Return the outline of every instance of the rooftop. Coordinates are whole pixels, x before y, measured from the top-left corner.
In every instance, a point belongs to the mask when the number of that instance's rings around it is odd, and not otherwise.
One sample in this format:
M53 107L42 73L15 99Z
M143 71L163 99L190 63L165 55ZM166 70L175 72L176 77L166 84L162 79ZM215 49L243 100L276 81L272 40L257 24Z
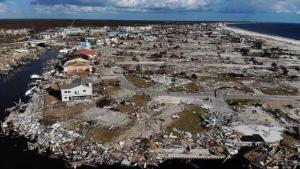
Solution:
M73 54L76 56L81 55L90 56L98 54L95 52L97 51L95 51L91 49L82 49L77 51Z
M89 78L85 77L80 77L80 78L73 80L72 83L63 85L59 88L62 89L71 89L77 86L84 85L88 85L89 83L93 83L92 82Z

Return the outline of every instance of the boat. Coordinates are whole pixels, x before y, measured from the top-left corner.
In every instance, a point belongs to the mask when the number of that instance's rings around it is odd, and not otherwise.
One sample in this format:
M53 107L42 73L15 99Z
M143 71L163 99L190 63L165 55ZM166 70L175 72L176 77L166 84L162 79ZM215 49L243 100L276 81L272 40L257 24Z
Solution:
M36 86L33 87L25 92L25 96L30 96L36 88Z
M29 77L32 79L42 79L42 76L35 74L33 74Z

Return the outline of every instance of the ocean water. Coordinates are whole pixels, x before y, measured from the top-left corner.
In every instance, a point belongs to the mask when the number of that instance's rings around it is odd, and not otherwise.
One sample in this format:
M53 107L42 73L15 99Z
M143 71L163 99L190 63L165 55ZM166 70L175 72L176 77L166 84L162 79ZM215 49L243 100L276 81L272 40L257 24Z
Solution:
M300 40L300 24L292 23L236 23L232 24L228 24L228 26L247 30L251 31L265 34L278 36L282 37L296 40Z

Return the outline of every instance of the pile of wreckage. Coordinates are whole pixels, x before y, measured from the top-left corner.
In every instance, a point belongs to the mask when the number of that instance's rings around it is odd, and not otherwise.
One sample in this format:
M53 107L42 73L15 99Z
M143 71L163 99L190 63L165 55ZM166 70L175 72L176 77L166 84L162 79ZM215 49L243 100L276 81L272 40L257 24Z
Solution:
M287 153L284 143L267 143L259 135L241 136L232 129L229 124L238 120L237 114L233 113L224 114L216 112L211 114L209 117L204 119L204 126L211 128L211 129L195 136L190 133L173 128L171 134L153 134L149 139L133 139L125 142L111 143L110 145L104 144L99 144L86 137L75 132L63 128L64 122L59 122L47 127L40 123L43 116L42 110L43 102L40 94L36 93L32 95L30 102L27 105L19 104L14 108L10 109L11 113L7 120L2 124L2 128L5 133L9 133L15 130L18 134L26 136L29 140L28 147L31 150L37 149L41 153L47 153L49 149L51 154L56 157L63 157L71 166L75 168L81 165L97 166L103 164L119 164L127 166L138 166L145 167L149 165L155 166L169 159L222 159L226 160L237 156L241 156L249 162L250 164L259 168L265 168L277 166L283 166L288 168L299 165L296 160L299 160L299 147L294 147L295 151ZM18 111L24 110L24 106L28 106L23 113Z

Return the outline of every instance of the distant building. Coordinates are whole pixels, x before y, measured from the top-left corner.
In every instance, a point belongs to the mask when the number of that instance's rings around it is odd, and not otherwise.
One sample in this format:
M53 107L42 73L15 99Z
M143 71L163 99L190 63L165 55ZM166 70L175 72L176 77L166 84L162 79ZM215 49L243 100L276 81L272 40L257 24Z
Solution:
M65 28L64 30L64 34L67 35L72 35L70 36L75 35L77 35L75 36L80 35L84 35L86 33L85 30L83 30L79 28L69 27L70 28Z
M136 29L138 29L140 31L151 31L153 28L153 26L149 25L147 26L137 26Z
M104 46L106 44L104 40L102 40L98 39L96 42L97 45L100 46Z
M70 84L67 84L60 87L62 100L64 102L82 100L86 100L91 99L93 95L92 82L90 79L83 77L76 79Z
M129 27L126 27L123 29L127 32L131 32L135 31L135 27L131 26L127 26Z
M92 45L87 41L83 42L80 42L77 47L77 50L86 49L91 49Z
M53 37L52 36L50 33L46 32L42 32L38 34L38 39L49 40Z
M91 29L90 32L92 35L99 34L106 34L110 29L110 27L105 26L106 27Z
M68 35L66 33L63 29L59 29L61 30L58 30L53 33L53 37L58 38L64 38Z
M124 31L120 32L122 31L118 32L116 36L120 38L125 39L129 37L129 34L126 32L122 32Z

